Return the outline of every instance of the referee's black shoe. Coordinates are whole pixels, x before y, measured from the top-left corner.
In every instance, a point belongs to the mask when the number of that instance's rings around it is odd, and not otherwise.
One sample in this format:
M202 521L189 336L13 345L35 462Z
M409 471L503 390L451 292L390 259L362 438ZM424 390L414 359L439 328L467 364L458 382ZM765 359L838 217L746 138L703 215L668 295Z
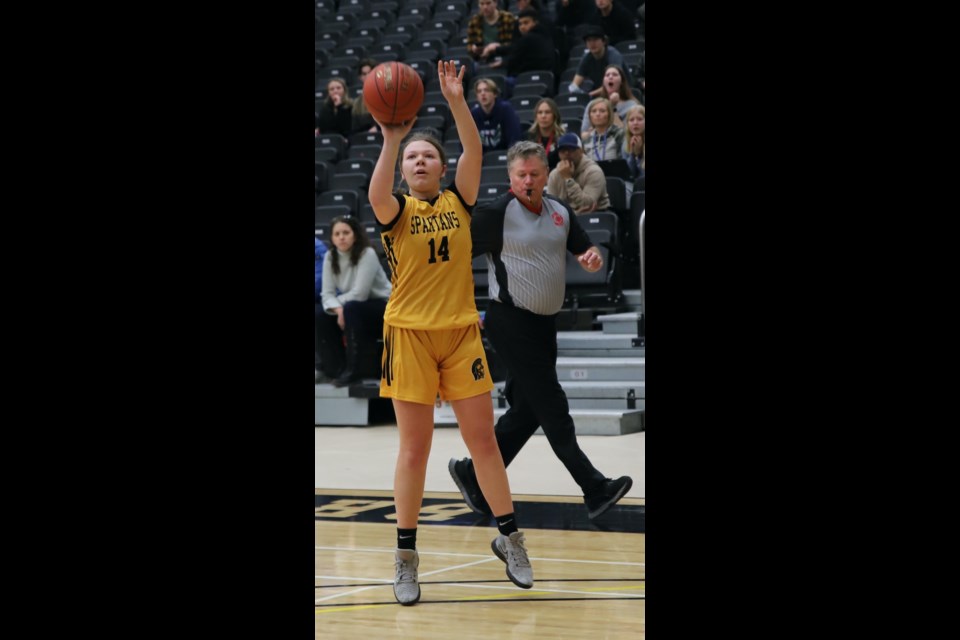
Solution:
M452 478L460 491L468 507L475 512L482 515L491 515L491 510L485 499L470 465L469 457L459 460L451 458L448 463L448 469Z
M585 495L584 501L588 509L588 516L592 520L604 514L629 491L632 486L632 479L628 476L623 476L615 480L607 479L602 482L597 489Z

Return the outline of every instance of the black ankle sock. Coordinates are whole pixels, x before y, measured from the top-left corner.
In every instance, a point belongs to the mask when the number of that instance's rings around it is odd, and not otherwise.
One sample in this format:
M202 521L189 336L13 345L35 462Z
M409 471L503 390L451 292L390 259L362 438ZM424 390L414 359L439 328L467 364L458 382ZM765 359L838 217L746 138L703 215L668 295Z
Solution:
M417 528L407 529L397 528L397 547L400 549L416 549L416 538Z
M500 516L496 516L497 525L500 533L505 536L508 536L512 533L518 531L514 513L513 512Z

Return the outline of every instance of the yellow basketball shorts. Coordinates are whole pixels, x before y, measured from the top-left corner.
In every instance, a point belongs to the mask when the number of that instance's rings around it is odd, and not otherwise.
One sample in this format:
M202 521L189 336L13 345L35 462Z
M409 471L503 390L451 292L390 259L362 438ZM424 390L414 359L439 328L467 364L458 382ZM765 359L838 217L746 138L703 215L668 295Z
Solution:
M423 404L434 404L438 393L441 399L447 401L459 400L490 392L494 385L490 376L478 324L456 329L428 330L393 327L384 323L384 345L380 396Z

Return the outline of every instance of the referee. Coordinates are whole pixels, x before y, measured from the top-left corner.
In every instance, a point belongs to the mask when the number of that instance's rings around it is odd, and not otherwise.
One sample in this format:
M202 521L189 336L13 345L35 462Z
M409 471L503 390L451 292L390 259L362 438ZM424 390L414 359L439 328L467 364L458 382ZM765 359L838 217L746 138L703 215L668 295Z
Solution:
M541 425L552 449L582 489L590 520L602 515L630 490L633 481L627 475L612 481L596 469L578 445L567 398L559 382L556 369L557 353L556 317L564 300L566 251L572 252L586 271L595 272L603 267L602 257L566 204L543 193L549 173L544 147L532 141L519 141L508 150L507 164L511 187L507 194L475 209L471 224L474 256L486 254L489 271L489 304L484 321L485 333L507 369L505 394L510 406L495 426L496 439L506 467ZM474 474L472 459L450 459L448 468L469 507L480 514L491 513Z

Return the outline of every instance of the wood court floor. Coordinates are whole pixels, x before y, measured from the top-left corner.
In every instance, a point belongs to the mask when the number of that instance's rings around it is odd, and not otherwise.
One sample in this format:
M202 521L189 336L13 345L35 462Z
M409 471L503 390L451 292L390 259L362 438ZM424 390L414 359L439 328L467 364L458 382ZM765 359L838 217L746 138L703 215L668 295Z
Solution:
M587 522L582 502L571 496L515 495L514 499L534 571L535 587L526 590L515 587L505 576L505 566L489 549L497 529L468 509L459 493L426 492L418 530L419 572L422 594L419 604L407 607L397 604L392 593L393 559L396 532L391 491L317 489L315 532L315 638L415 638L420 639L521 638L620 639L645 637L645 534L614 512L644 509L644 499L626 497L596 524Z

